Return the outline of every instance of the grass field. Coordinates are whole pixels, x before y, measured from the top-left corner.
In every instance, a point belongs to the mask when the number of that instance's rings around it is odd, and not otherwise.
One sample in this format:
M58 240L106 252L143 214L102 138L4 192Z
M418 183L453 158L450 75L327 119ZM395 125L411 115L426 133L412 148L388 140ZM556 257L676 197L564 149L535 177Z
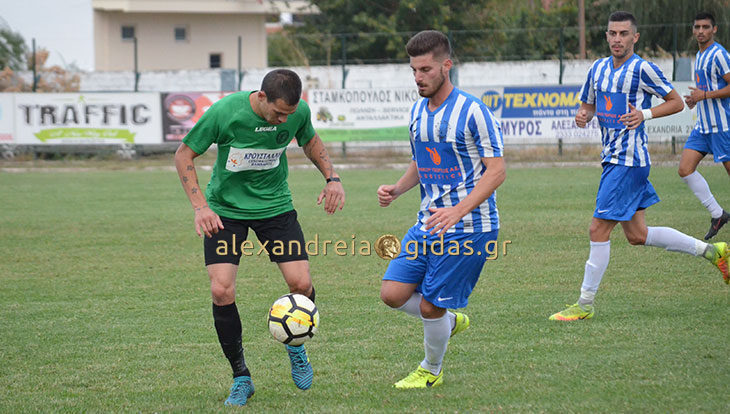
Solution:
M718 272L702 259L652 248L629 246L618 229L612 236L612 259L597 298L596 318L571 325L547 321L549 315L576 300L588 251L587 231L600 172L599 168L510 169L498 199L503 224L500 239L511 241L504 256L488 263L466 309L473 326L452 340L445 361L445 383L440 389L396 391L391 384L414 369L423 356L421 322L384 306L379 300L380 278L388 263L376 256L321 254L310 259L323 326L307 347L315 372L313 389L303 393L291 383L287 353L269 335L265 321L268 306L287 289L276 268L264 257L245 257L239 272L237 303L243 319L245 352L257 390L246 410L270 412L728 412L730 291ZM202 262L202 243L193 232L192 213L174 171L99 170L85 171L0 173L0 256L0 412L228 412L222 405L230 385L230 369L221 351L213 327L207 277ZM379 184L394 182L402 171L352 170L341 171L348 195L346 209L329 217L314 202L323 182L313 170L292 171L290 183L306 238L372 242L383 232L400 236L414 223L419 194L413 190L387 209L378 208L374 192ZM675 167L653 167L651 179L664 202L648 210L647 224L669 226L701 238L709 223L708 214L676 175ZM706 165L701 169L722 205L730 206L727 175L721 167ZM730 240L730 229L723 229L717 239Z

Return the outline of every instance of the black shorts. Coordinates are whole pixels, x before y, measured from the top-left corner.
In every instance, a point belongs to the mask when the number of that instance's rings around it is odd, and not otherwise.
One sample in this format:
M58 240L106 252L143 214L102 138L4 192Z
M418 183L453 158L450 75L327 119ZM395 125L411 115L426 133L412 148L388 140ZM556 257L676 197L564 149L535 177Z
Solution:
M296 209L270 218L255 220L243 220L220 217L224 227L211 237L204 237L205 266L212 264L223 263L239 264L241 256L252 256L262 254L266 250L271 261L279 263L301 260L308 260L303 233L301 227L298 223ZM249 227L254 231L260 243L247 241Z

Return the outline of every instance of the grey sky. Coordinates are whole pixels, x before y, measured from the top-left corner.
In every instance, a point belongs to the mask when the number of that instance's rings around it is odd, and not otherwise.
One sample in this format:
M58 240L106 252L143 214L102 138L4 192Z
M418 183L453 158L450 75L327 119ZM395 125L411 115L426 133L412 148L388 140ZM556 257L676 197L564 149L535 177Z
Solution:
M0 0L0 15L14 32L18 32L24 37L29 48L34 37L36 41L36 47L47 49L50 53L48 65L58 65L64 67L73 63L83 70L92 70L94 65L92 12L90 0Z

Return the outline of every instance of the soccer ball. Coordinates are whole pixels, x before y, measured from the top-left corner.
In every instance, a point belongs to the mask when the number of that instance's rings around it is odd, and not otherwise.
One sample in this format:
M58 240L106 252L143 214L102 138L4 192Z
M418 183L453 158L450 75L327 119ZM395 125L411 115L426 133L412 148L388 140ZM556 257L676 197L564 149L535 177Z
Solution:
M274 338L282 343L294 346L301 345L315 334L319 326L319 314L316 306L310 299L303 295L299 294L287 294L277 299L271 307L268 316L268 323L269 329Z

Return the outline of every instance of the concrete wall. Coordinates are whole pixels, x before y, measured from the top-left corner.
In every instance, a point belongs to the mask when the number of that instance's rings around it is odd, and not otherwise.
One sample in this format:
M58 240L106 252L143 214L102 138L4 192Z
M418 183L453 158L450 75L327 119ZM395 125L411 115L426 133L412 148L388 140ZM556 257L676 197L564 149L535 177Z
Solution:
M458 79L457 84L464 87L475 86L546 85L558 85L560 68L558 61L517 61L515 62L500 62L468 63L459 65L455 74ZM235 81L232 87L225 86L231 82L221 81L223 77L236 79L237 74L218 70L145 71L141 73L139 91L211 91L235 89ZM375 88L408 87L414 84L410 67L405 64L396 64L349 66L345 84L345 88ZM109 72L97 71L81 75L81 91L134 91L134 75L131 71ZM342 71L340 66L317 66L315 67L292 67L302 78L305 89L312 88L339 89L342 85ZM585 80L586 73L592 62L585 60L565 61L563 84L582 84ZM245 90L257 90L263 77L271 68L256 68L246 67L240 89ZM653 60L671 81L672 72L672 58Z

